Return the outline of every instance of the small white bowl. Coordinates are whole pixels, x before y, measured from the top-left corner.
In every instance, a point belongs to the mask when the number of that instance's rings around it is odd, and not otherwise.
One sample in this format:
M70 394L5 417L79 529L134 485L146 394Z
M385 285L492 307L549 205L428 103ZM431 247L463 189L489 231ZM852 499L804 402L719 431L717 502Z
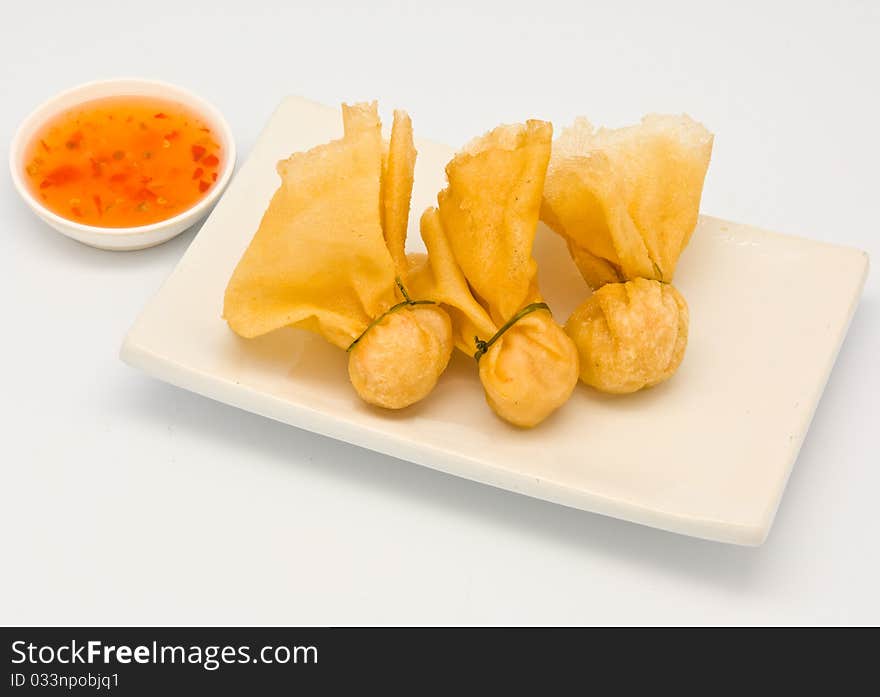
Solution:
M231 177L235 162L235 144L230 127L219 111L211 104L185 89L159 81L139 79L114 79L86 83L62 92L35 109L22 123L13 138L10 148L10 171L15 187L22 198L37 215L62 234L90 246L111 250L130 250L143 249L165 242L192 226L204 217L223 192ZM125 228L107 228L81 224L62 217L47 209L31 194L25 181L25 151L36 131L55 115L84 102L100 98L127 95L148 96L172 100L183 104L205 118L219 135L224 154L224 163L216 183L204 198L185 211L171 218L148 225Z

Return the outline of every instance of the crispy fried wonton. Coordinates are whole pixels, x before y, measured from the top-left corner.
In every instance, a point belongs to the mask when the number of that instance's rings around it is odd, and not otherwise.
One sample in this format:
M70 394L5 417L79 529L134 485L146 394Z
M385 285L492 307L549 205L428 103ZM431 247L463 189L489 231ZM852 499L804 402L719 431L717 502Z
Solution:
M526 124L502 126L471 142L447 166L448 187L438 194L439 209L428 209L422 216L421 231L429 257L411 270L410 283L420 295L440 301L453 319L455 344L463 351L478 358L480 378L489 404L498 415L517 426L530 427L540 423L568 399L577 380L578 362L576 349L543 303L537 284L537 267L532 251L552 134L550 123L529 120Z
M548 171L541 213L542 220L566 239L570 252L583 277L596 292L571 314L565 328L579 349L581 380L602 391L616 393L632 392L665 381L676 371L685 352L688 332L688 309L682 296L671 284L679 257L697 224L702 189L714 138L702 125L685 116L645 116L640 125L613 130L594 130L586 119L579 119L556 140Z
M628 393L657 384L667 379L677 370L684 356L688 332L688 307L680 293L670 284L640 278L631 281L607 284L598 290L572 314L565 326L580 351L580 378L587 384L608 393Z
M402 408L427 396L446 366L452 349L451 325L448 316L438 305L421 303L407 293L396 264L404 246L415 153L409 117L397 111L383 177L383 144L376 102L343 107L344 138L290 156L277 166L282 181L227 286L223 314L233 331L250 339L288 325L319 333L336 346L349 350L349 375L361 398L385 408Z

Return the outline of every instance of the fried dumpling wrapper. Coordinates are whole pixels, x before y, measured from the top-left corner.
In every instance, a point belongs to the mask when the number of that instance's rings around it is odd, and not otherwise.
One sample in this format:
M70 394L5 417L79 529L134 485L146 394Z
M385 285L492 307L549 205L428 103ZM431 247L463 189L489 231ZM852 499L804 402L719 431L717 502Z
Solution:
M531 252L535 237L545 176L551 149L552 125L545 121L529 120L523 125L501 126L472 141L445 167L449 186L438 194L440 218L454 255L476 297L483 301L495 321L500 324L537 296L536 280L537 266Z
M417 152L414 145L412 123L408 114L402 110L394 110L390 140L384 148L382 155L382 174L380 182L380 219L386 244L399 274L405 273L407 266L405 247ZM381 133L381 123L378 115L377 102L342 105L344 133L346 137L356 137L360 132Z
M453 321L456 346L469 355L478 356L480 377L489 405L498 415L517 426L530 427L539 424L568 399L578 379L578 358L574 345L543 304L537 285L537 267L532 251L552 131L549 123L530 120L526 125L502 126L472 142L447 165L448 187L438 195L439 209L428 209L421 218L421 230L428 252L427 260L411 269L410 283L422 296L436 299L447 308Z
M379 213L382 141L377 126L295 155L277 164L282 183L273 196L258 229L232 275L225 293L224 317L235 332L249 339L285 326L299 326L318 333L337 346L345 349L364 329L370 321L395 303L394 266L384 242Z
M274 195L258 229L232 275L225 293L224 317L235 332L249 339L288 325L316 332L338 347L349 350L349 375L363 400L386 408L401 408L426 397L445 368L452 349L451 322L440 306L408 303L382 228L382 209L383 146L376 103L343 106L344 138L289 157L277 166L282 183ZM392 141L411 146L412 128L392 134ZM405 187L395 186L398 197Z
M414 171L417 152L414 146L412 124L408 113L395 109L388 151L383 167L382 188L382 222L386 243L399 274L405 274L407 267L405 247L414 177Z
M640 278L622 283L605 284L575 310L566 324L565 330L573 339L580 355L580 377L587 384L607 393L629 393L658 384L672 376L682 361L687 343L689 317L687 304L679 292L670 284Z
M567 240L572 256L588 284L595 289L607 283L641 278L671 282L679 258L697 223L702 189L712 150L713 136L705 127L686 116L648 115L638 125L617 129L594 129L587 119L580 118L555 141L546 179L541 219Z

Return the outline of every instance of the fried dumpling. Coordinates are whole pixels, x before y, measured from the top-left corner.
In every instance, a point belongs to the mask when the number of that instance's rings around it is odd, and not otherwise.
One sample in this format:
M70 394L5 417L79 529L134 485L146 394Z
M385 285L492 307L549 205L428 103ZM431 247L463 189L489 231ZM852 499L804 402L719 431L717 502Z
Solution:
M579 119L555 141L546 181L540 218L565 238L572 258L594 294L575 310L565 325L579 351L581 381L605 392L625 393L656 385L676 372L686 349L689 317L686 302L671 284L679 257L696 227L703 185L714 138L703 126L686 116L650 115L638 125L619 129L594 129L586 119Z
M570 316L565 328L577 347L580 358L580 377L587 384L607 393L629 393L655 385L669 378L678 368L684 356L688 333L688 308L683 296L670 284L639 278L623 283L610 283L597 290Z
M432 391L448 363L453 347L451 322L448 314L437 304L415 304L384 315L381 322L371 327L349 353L349 377L359 395L369 403L386 408L399 409L420 401Z
M578 358L575 346L552 317L537 288L537 267L532 252L552 134L550 123L531 120L525 124L502 126L473 141L447 165L448 187L438 194L438 209L428 209L421 218L421 230L428 252L427 259L411 270L410 284L421 296L433 298L447 308L452 319L456 346L479 361L479 374L489 405L500 417L520 427L532 427L545 419L568 399L578 378Z
M578 379L578 353L572 341L546 310L531 313L519 320L498 339L479 360L479 375L489 404L498 415L517 426L530 427L539 424L569 399Z
M226 290L223 314L233 331L249 339L287 325L318 332L331 343L349 351L349 372L352 383L364 401L388 408L402 408L427 396L447 365L452 348L451 322L442 308L409 297L387 240L401 252L405 239L414 155L411 126L405 112L396 112L391 138L392 150L385 158L376 102L343 107L344 138L289 157L277 165L281 182L252 240L235 269ZM383 228L383 218L392 228Z

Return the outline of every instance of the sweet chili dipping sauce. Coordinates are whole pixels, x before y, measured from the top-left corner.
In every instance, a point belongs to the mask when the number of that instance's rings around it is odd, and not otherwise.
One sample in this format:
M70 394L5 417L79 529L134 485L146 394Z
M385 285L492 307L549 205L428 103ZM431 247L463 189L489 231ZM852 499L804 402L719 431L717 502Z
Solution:
M221 170L223 155L219 141L210 125L196 113L176 102L145 96L119 96L85 102L50 119L37 133L26 152L26 179L33 196L54 213L67 219L91 226L117 228L147 225L173 217L193 206L214 186Z

